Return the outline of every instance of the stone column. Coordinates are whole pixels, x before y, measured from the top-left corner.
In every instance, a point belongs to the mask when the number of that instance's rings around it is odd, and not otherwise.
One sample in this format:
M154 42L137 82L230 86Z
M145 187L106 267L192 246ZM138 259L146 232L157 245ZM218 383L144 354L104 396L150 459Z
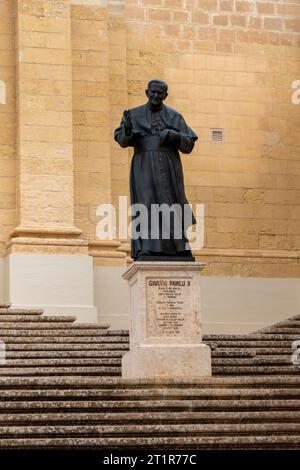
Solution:
M16 35L15 40L17 73L16 86L18 122L17 127L17 202L18 224L12 234L8 247L7 269L8 294L9 300L13 306L40 306L52 313L77 313L81 319L96 320L96 311L93 305L93 280L92 261L88 254L88 241L80 238L82 232L74 226L72 97L71 34L70 0L15 0L16 12Z
M73 189L72 85L70 0L59 1L51 0L34 1L26 0L16 0L17 9L16 14L17 105L18 119L18 197L19 225L16 230L16 234L27 234L32 228L34 233L56 233L62 230L65 234L78 236L81 232L73 226L74 214Z
M130 351L124 355L122 362L122 377L127 378L174 378L211 376L211 357L210 348L202 343L201 324L201 310L200 271L205 267L205 263L191 262L136 262L124 273L123 278L128 281L131 301Z

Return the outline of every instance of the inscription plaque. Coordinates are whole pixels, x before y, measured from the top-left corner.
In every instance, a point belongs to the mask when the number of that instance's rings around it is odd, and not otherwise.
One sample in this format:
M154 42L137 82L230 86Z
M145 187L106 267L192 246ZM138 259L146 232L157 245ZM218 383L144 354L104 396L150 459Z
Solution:
M192 301L191 278L172 278L167 279L147 278L146 283L147 313L148 337L186 337L191 331L193 321L192 308Z

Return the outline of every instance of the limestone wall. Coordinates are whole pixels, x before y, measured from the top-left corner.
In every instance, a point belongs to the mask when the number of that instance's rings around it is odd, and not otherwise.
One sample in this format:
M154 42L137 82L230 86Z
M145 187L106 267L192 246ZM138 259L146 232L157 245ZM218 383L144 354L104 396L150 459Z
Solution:
M192 203L205 203L205 249L196 254L209 263L205 275L265 277L298 277L300 244L300 184L299 136L300 106L292 103L292 83L300 77L300 4L296 1L214 0L0 0L0 77L6 88L5 104L0 96L0 255L5 256L5 244L15 226L19 227L14 236L20 252L87 254L87 248L97 265L125 265L125 253L118 252L119 242L99 242L96 237L96 207L103 202L117 203L119 195L128 195L130 152L119 148L112 140L113 129L118 125L123 109L145 101L144 88L150 77L166 79L170 87L167 103L181 112L200 136L193 155L182 157L188 198ZM224 128L224 144L211 143L211 128ZM87 242L78 248L78 237Z
M15 179L16 171L16 118L15 95L15 65L14 32L15 28L13 3L9 0L1 0L0 5L0 112L0 257L5 255L5 243L9 235L16 223L16 183Z
M300 76L300 6L298 2L286 1L148 0L140 1L126 1L128 98L131 106L138 104L142 98L145 81L150 75L164 78L170 85L169 104L182 112L199 135L198 144L192 156L183 156L188 197L192 202L205 202L205 258L210 263L205 274L255 276L299 276L298 252L300 245L299 229L300 193L299 129L300 107L291 103L292 82ZM224 128L225 144L211 144L210 128Z

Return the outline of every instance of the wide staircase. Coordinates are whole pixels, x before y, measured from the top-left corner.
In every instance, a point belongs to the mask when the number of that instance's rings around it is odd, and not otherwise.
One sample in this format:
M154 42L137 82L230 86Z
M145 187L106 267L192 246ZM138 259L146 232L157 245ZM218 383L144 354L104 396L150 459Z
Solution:
M121 378L121 357L129 348L128 331L110 330L108 325L80 324L71 316L47 316L40 310L11 309L8 305L0 305L0 350L5 343L6 359L0 368L0 449L73 449L145 449L149 450L178 449L300 449L300 366L292 363L292 342L300 338L300 315L249 335L209 335L202 338L212 349L213 376L209 378L178 380L125 380Z

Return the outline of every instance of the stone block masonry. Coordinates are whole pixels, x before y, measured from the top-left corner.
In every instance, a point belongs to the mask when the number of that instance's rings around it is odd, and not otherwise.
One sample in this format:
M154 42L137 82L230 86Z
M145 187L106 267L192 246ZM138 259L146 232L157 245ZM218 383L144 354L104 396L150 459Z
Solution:
M206 275L220 275L223 270L226 275L298 277L299 273L299 238L297 234L300 172L297 130L300 108L292 103L292 84L300 73L299 48L300 33L299 22L299 6L298 2L260 1L181 1L161 0L153 1L126 2L128 48L127 55L128 97L130 105L135 106L142 100L145 77L163 68L162 76L170 85L169 105L181 110L200 136L193 157L183 157L188 198L194 203L203 202L205 206L205 250L200 252L208 264ZM211 128L224 128L224 145L211 143ZM222 259L214 257L217 252ZM267 257L261 258L263 252Z
M117 203L119 195L128 195L129 158L127 151L117 148L111 137L123 109L143 102L145 85L149 77L161 77L170 83L169 105L180 110L201 135L193 158L182 156L189 201L205 203L205 256L214 261L218 249L226 256L216 264L210 263L207 271L212 275L229 274L276 276L276 268L280 276L297 276L300 242L298 215L300 198L298 189L300 176L298 127L299 107L291 103L292 85L300 73L299 46L299 4L293 1L183 0L72 1L44 0L10 2L3 0L1 4L0 51L1 79L6 88L6 103L0 105L1 132L0 155L1 200L0 204L1 252L5 256L7 243L14 227L57 230L75 231L73 236L78 237L76 226L91 243L95 264L107 265L124 264L124 256L112 256L119 244L102 245L97 242L95 231L97 222L96 207L103 202ZM212 144L210 134L212 128L224 128L225 141L223 145ZM241 270L232 250L238 250L245 264ZM48 251L43 245L30 249L27 243L21 250ZM263 251L272 256L261 259Z

